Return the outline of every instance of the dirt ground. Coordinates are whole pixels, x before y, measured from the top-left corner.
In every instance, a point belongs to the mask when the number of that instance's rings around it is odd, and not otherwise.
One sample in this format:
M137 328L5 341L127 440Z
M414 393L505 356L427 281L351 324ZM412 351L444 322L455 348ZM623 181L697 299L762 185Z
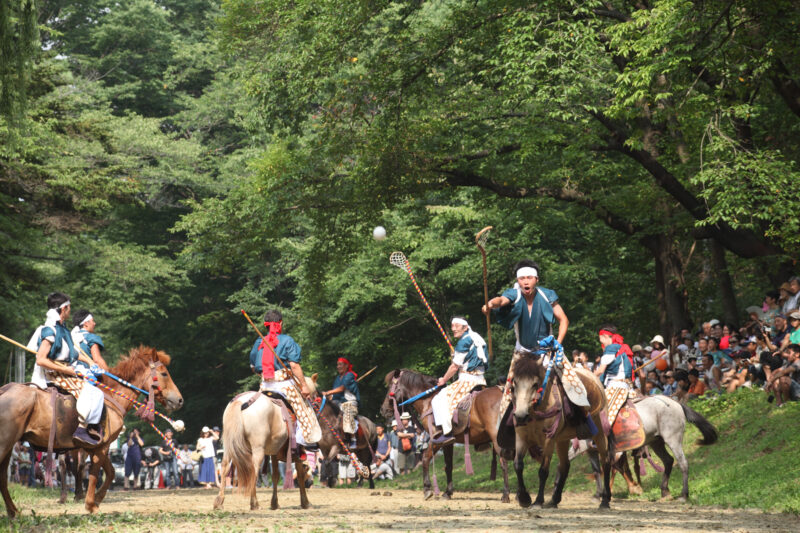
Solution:
M796 515L769 514L758 511L719 509L669 502L654 502L613 500L611 511L598 511L596 502L585 494L566 493L559 509L523 510L515 503L502 505L496 493L457 493L452 500L423 500L421 492L408 490L374 491L367 489L329 489L314 487L309 493L312 509L301 510L298 490L279 491L280 510L269 511L270 492L262 488L258 493L261 510L250 511L247 498L227 491L223 512L213 511L212 506L216 491L203 490L111 492L101 506L100 513L117 515L125 523L124 514L134 513L145 520L142 531L159 532L201 531L222 531L229 533L240 531L371 531L388 529L402 531L518 531L525 530L568 531L762 531L779 532L798 531L800 520ZM53 506L47 509L37 509L37 515L62 514L84 514L81 504L70 503L65 506ZM158 517L163 512L178 513L174 515ZM111 525L117 521L109 515Z

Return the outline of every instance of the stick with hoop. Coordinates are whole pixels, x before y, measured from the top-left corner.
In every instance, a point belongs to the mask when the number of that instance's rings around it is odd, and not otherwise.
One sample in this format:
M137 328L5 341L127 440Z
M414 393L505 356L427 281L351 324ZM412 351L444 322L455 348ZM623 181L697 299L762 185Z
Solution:
M492 226L488 226L480 230L476 235L475 240L482 257L483 284L484 292L484 303L488 310L488 292L487 269L487 256L485 248L489 233L493 228ZM487 341L489 357L489 361L492 361L493 355L491 329L491 318L490 314L486 314L487 337Z
M420 288L416 280L407 258L402 252L396 251L391 254L389 260L390 264L399 268L407 272L423 303L432 317L437 327L444 338L452 354L454 348L449 337L443 328Z

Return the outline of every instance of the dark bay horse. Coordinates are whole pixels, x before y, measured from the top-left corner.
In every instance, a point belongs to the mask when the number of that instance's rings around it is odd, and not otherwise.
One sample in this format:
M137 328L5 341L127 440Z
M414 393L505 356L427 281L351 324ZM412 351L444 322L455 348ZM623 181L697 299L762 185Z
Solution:
M463 428L464 424L454 425L453 434L457 442L464 442L466 432L470 444L474 445L476 450L492 445L495 454L499 454L504 480L504 486L501 502L510 503L509 493L507 461L503 456L497 441L497 418L502 391L497 387L487 387L475 395L469 415L468 432ZM381 413L387 420L394 417L394 401L399 403L435 386L438 379L409 369L398 369L388 373L384 381L388 388L387 395L382 404ZM432 495L429 467L434 456L440 447L432 443L424 452L422 461L423 471L424 496L427 501ZM419 415L420 422L427 425L422 428L430 432L433 425L431 406L432 395L428 395L411 404ZM442 446L445 463L445 471L447 479L447 487L442 498L449 499L453 493L452 473L453 467L453 443ZM398 428L402 423L398 420Z
M552 498L546 506L554 508L560 503L563 489L570 467L568 452L572 441L576 436L576 430L568 421L566 397L556 379L550 379L545 391L539 391L546 375L540 358L520 357L514 365L512 400L515 409L514 414L516 425L516 450L514 464L518 482L517 498L521 507L531 507L531 499L523 480L524 458L530 449L541 449L542 460L538 475L539 479L538 495L532 505L541 506L544 502L544 490L554 449L559 455L558 473ZM607 422L603 424L601 418L606 416L606 396L601 383L593 374L581 368L574 368L586 390L590 405L589 413L599 431L593 437L603 471L603 485L600 508L609 508L610 494L610 477L609 442L602 428L607 427ZM541 393L542 397L538 405L532 406ZM571 409L576 410L581 408L572 405ZM555 373L550 377L555 378Z
M363 465L369 468L373 461L372 453L377 443L377 437L376 426L369 418L358 415L359 430L357 434L357 448L353 450L343 449L328 425L330 423L341 439L344 434L341 410L330 401L326 401L318 416L320 426L322 430L322 438L318 444L324 456L326 461L335 460L338 454L352 451ZM368 479L370 489L375 489L371 470ZM315 409L320 405L315 404Z
M35 449L47 450L53 416L51 393L32 385L11 383L0 388L0 472L6 472L10 459L12 447L18 440L27 440ZM77 414L74 409L74 398L70 396L64 401L57 402L57 411L54 450L58 452L82 448L88 452L92 461L85 504L87 511L94 514L114 479L114 470L108 457L109 444L115 440L123 427L123 418L132 405L130 401L114 395L111 403L106 395L106 411L103 424L104 436L101 442L94 446L77 446L71 437L78 424ZM110 372L144 390L152 389L156 400L164 406L167 413L182 407L183 399L167 370L171 356L150 347L141 346L131 350ZM8 515L13 518L19 513L9 494L6 475L1 475L0 488ZM136 397L138 393L104 376L101 383L130 397ZM101 466L105 473L105 479L100 489L96 491L97 480Z

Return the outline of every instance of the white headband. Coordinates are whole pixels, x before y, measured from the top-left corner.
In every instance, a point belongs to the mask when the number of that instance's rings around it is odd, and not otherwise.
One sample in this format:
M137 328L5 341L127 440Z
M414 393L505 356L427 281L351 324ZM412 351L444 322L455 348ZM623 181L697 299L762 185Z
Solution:
M70 305L70 301L68 299L67 301L61 304L58 308L58 309L62 309Z
M94 319L92 314L89 314L88 316L81 321L79 325L81 326L90 320Z
M453 318L451 322L453 324L458 324L469 327L469 325L467 321L461 318Z
M518 269L516 273L516 277L519 278L529 276L538 277L538 272L536 268L530 267L523 267Z

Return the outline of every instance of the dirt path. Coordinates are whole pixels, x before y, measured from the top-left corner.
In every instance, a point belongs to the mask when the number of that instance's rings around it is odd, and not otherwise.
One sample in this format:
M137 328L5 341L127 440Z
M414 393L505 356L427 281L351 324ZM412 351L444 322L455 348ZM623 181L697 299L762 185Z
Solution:
M589 495L566 493L560 509L554 510L523 510L515 504L500 504L498 495L493 493L459 493L451 500L422 500L420 491L392 490L390 495L375 495L368 489L334 489L314 488L309 493L312 509L300 510L298 490L279 491L280 511L268 510L270 493L261 489L258 495L262 510L250 512L247 498L228 491L223 512L211 511L216 491L207 490L111 492L100 508L110 524L118 525L128 531L170 532L191 531L223 531L227 533L242 531L371 531L388 529L402 531L518 531L530 529L553 531L759 531L782 532L797 531L800 521L795 515L769 514L758 511L717 509L673 502L613 501L611 511L601 512ZM82 505L70 503L66 507L53 505L47 509L37 509L37 515L83 514ZM161 511L177 514L159 517Z

